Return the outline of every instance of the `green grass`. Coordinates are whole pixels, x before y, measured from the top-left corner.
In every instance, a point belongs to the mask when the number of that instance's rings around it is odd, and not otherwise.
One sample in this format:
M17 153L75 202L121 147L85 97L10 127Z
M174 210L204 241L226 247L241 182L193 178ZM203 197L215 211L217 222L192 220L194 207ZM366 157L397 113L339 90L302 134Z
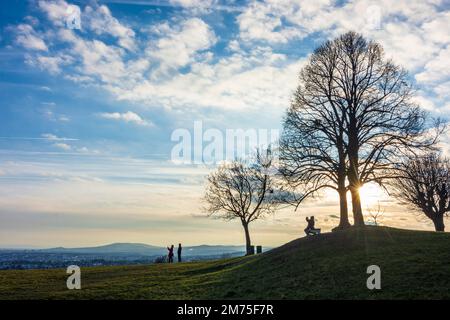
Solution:
M256 256L203 262L141 266L97 267L82 268L82 290L66 290L67 275L63 269L47 270L0 271L0 299L7 299L437 299L450 298L450 234L403 230L384 227L367 227L363 230L355 228L310 238L300 238L269 252ZM367 266L373 264L381 266L381 290L370 291L366 288Z

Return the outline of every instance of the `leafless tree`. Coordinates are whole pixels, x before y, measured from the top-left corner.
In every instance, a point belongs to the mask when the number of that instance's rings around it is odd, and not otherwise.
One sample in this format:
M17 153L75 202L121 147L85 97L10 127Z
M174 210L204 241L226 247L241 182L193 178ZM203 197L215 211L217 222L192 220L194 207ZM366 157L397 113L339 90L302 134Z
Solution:
M382 47L377 43L365 39L360 35L350 31L334 41L338 59L337 68L339 75L336 82L335 99L345 111L345 128L347 139L347 150L349 159L348 178L350 187L355 225L364 225L359 190L365 183L373 181L381 184L388 178L393 178L386 172L394 172L385 169L394 168L406 152L416 152L422 149L430 148L436 142L436 136L427 136L426 114L415 104L411 100L413 93L406 71L385 58Z
M311 147L314 152L306 151L297 153L297 160L294 149L291 157L291 170L293 177L300 167L313 171L310 175L316 176L316 184L325 186L331 183L339 192L341 199L341 220L345 211L344 196L346 190L350 190L351 194L354 223L358 226L364 225L359 189L366 183L371 181L381 184L396 171L387 170L396 166L406 154L433 147L437 135L428 135L425 112L411 101L413 94L406 71L385 58L382 47L377 43L368 40L354 32L349 32L331 41L326 42L314 52L300 74L300 84L296 92L285 122L285 127L290 127L286 134L292 136L286 140L290 143L296 139L302 139L308 135L315 138L306 141L302 147L307 149ZM349 186L345 186L345 179L343 175L347 178Z
M376 209L370 208L369 210L368 208L368 213L371 219L372 219L372 223L376 226L380 225L379 224L379 219L383 216L384 212L384 209L381 209L381 206L379 201L378 201Z
M403 203L421 212L433 222L436 231L444 231L445 227L444 222L444 216L447 216L450 209L450 197L448 191L450 184L450 159L441 157L438 153L430 153L423 156L418 156L408 160L407 162L403 164L402 175L392 181L391 185L394 189L393 195Z
M207 184L204 198L207 204L206 210L210 216L215 216L227 220L239 219L244 229L246 244L246 250L247 254L251 254L251 240L249 230L249 224L254 221L274 212L279 203L272 195L275 185L275 178L271 171L273 168L273 157L269 149L265 153L258 152L255 160L252 164L242 160L237 160L221 165L207 177Z

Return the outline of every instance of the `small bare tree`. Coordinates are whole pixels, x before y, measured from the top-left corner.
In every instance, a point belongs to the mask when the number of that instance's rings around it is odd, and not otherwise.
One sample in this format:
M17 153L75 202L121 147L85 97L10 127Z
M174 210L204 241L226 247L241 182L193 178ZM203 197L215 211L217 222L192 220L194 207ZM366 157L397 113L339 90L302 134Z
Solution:
M402 172L402 176L391 183L394 189L393 195L403 203L409 205L413 208L422 212L433 221L436 231L444 231L445 227L444 222L444 218L450 210L450 197L448 191L448 187L450 184L450 161L436 153L430 153L423 156L410 159L403 165Z
M255 163L249 163L242 160L237 160L221 165L207 177L207 184L204 198L207 204L206 210L210 216L215 216L227 220L239 219L244 229L246 244L246 253L251 255L251 242L249 230L249 224L254 221L274 212L275 209L280 203L272 196L275 184L273 175L269 174L272 167L273 158L270 149L263 154L258 152Z
M370 222L374 224L372 225L378 226L379 224L379 220L384 214L384 209L381 209L381 206L379 201L378 201L376 209L372 208L369 208L368 210L368 214L371 219L371 221Z

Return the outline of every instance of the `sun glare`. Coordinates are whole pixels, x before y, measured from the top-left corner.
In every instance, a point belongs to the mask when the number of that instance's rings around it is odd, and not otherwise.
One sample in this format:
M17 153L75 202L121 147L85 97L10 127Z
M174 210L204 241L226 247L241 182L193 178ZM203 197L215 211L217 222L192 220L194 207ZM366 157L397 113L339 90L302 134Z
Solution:
M362 203L363 208L369 207L369 208L373 207L377 205L379 201L385 200L387 197L387 195L383 189L378 186L378 185L373 183L369 183L360 188L361 203Z

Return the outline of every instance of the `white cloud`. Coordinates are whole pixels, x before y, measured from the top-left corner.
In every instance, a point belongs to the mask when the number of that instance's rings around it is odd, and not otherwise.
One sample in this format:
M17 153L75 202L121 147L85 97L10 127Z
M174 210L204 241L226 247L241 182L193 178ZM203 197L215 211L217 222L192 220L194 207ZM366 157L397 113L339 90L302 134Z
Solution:
M39 1L39 8L47 14L48 18L52 21L55 26L62 27L66 24L66 20L68 16L68 7L74 7L76 12L81 12L81 29L87 31L91 31L98 35L106 34L115 37L119 46L129 50L136 50L135 38L135 32L129 27L121 23L115 18L114 18L106 5L100 5L95 7L91 6L86 6L82 12L78 6L70 4L63 0L55 0L53 1Z
M124 53L120 48L106 45L104 42L97 40L85 40L75 34L72 30L66 29L61 29L58 34L62 40L70 44L71 46L70 54L76 57L77 60L80 60L81 66L77 69L85 76L91 76L98 77L100 81L108 83L118 81L122 76L126 76L126 67L122 59Z
M111 113L100 113L99 116L106 119L121 120L126 122L130 122L143 126L150 126L154 125L150 122L141 118L138 114L134 113L135 112L127 111L129 112L121 113L117 112Z
M70 118L68 116L64 115L60 115L58 118L59 121L64 122L69 122L70 120Z
M302 63L295 51L279 54L278 45L285 52L285 44L314 34L316 41L330 39L345 31L356 30L384 45L388 57L410 70L420 84L433 83L435 93L445 97L448 57L449 37L446 27L450 14L442 9L440 0L412 0L386 1L356 0L343 3L332 0L322 0L250 1L236 17L239 28L239 34L231 34L223 52L213 53L212 48L219 40L211 26L190 11L185 11L182 18L178 17L134 30L124 24L114 17L106 6L86 6L83 12L83 31L75 31L60 27L64 17L65 0L40 2L40 6L54 23L57 29L45 33L49 38L48 44L63 42L63 49L55 49L53 55L30 55L27 61L56 75L66 65L70 66L69 72L64 72L64 77L78 83L101 86L113 94L117 99L138 102L147 106L161 106L174 109L213 108L254 110L288 105L291 94L298 82L297 75ZM439 107L440 101L426 97L426 87L421 101L430 109ZM171 4L187 8L196 7L197 0L174 0ZM116 42L106 42L104 35L111 35ZM311 51L316 44L308 42ZM216 7L216 1L207 4ZM145 43L145 47L137 45Z
M147 48L148 55L159 60L163 67L169 69L182 67L194 61L198 52L209 48L217 41L215 34L207 24L202 20L198 18L193 18L180 22L182 23L173 27L166 23L160 25L153 29L154 32L162 36Z
M271 108L275 106L282 106L286 107L289 102L289 97L297 84L296 80L297 74L300 69L301 61L285 61L286 57L273 52L268 48L254 48L253 52L248 54L237 53L219 60L213 65L208 62L199 62L192 65L190 73L174 75L170 80L159 83L152 82L148 80L130 89L115 88L111 90L121 99L137 101L151 105L162 105L169 108L211 107L227 109L254 110L260 108Z
M49 140L57 140L59 139L56 135L48 133L44 133L46 134L42 134L41 137Z
M434 91L437 95L438 93L439 98L443 100L448 100L450 97L450 81L446 81L434 87Z
M237 52L241 50L241 48L238 40L234 39L229 42L228 47L227 49L233 52Z
M422 28L429 39L437 43L450 43L450 12L446 11L448 12L443 12L434 16L437 16L433 20L426 22L422 25Z
M445 101L437 101L444 97L446 88L444 84L448 79L449 60L448 53L448 48L450 44L450 13L441 0L400 0L396 1L384 0L377 1L369 0L355 0L342 3L337 1L327 0L320 1L308 0L304 1L290 0L282 1L270 0L253 1L236 19L240 29L239 38L250 46L261 41L269 43L272 47L280 43L285 43L314 34L315 39L331 39L347 31L351 30L359 32L383 45L387 56L410 71L416 78L420 85L434 83L434 92L439 95L437 100L431 99L422 100L426 107L437 111Z
M169 0L170 3L175 6L180 6L190 8L194 8L211 7L212 3L213 5L213 0Z
M291 3L276 2L272 1L265 2L253 1L237 18L240 30L240 36L244 41L263 40L273 43L281 42L284 43L293 38L307 35L294 27L283 27L282 18L287 15L292 11L292 8L288 8Z
M422 95L417 95L413 97L412 102L416 103L417 104L424 109L429 111L433 111L436 110L436 106L435 106L434 102Z
M48 47L44 41L35 31L31 25L27 24L19 24L15 29L17 35L15 40L17 44L22 46L27 49L35 50L40 51L48 51Z
M89 6L86 7L83 14L83 23L86 23L89 29L100 35L103 34L108 34L113 36L117 38L120 46L129 50L136 50L135 38L135 32L130 28L120 23L117 19L112 16L110 10L104 5L100 5L97 9L93 8Z
M34 56L28 55L26 57L26 63L33 66L37 67L42 70L46 71L51 74L60 74L62 66L67 65L73 62L72 57L64 54L59 54L61 55L49 56L38 55Z
M340 5L337 1L325 0L320 1L310 0L303 1L289 0L284 1L267 0L263 1L252 1L245 11L236 18L240 28L240 38L246 42L259 41L266 41L270 43L285 43L293 39L301 39L318 31L327 38L332 38L344 32L351 30L360 32L371 38L380 42L385 48L389 56L395 57L396 61L408 68L414 70L422 66L435 55L439 48L436 44L441 44L447 42L449 37L448 26L450 22L448 12L438 13L437 9L442 0L401 0L395 1L383 0L379 1L365 0L350 1Z
M68 138L58 137L57 135L49 133L43 133L45 134L41 134L41 139L44 139L50 141L48 142L52 142L52 146L59 149L66 151L72 151L85 154L90 153L95 154L99 152L97 151L92 151L90 150L86 147L77 147L72 143L78 141L78 139Z
M421 82L427 83L431 83L444 80L448 80L450 77L449 71L450 69L450 44L446 47L438 52L437 56L427 62L424 68L424 71L416 75L416 79Z
M68 151L72 149L71 146L65 143L56 143L54 144L53 145L53 146L63 150L66 151Z
M53 146L64 151L70 151L75 152L81 154L93 154L91 155L99 154L99 151L97 150L92 150L92 151L86 147L78 147L71 145L67 143L57 142L59 143L54 143Z
M57 26L64 26L66 19L67 15L67 11L69 7L69 5L66 1L62 0L47 1L41 0L38 3L38 7L47 14L48 18ZM78 9L79 12L79 7L77 5Z
M61 29L58 33L59 40L65 42L70 45L70 50L65 52L71 55L75 61L80 62L74 71L65 75L65 77L76 82L92 83L96 80L108 85L112 84L119 85L130 86L142 80L145 72L150 66L149 58L141 57L134 59L125 60L125 50L119 47L105 44L104 42L95 39L91 40L87 40L77 35L73 30L65 29Z
M79 139L71 138L59 137L53 134L49 133L43 133L45 134L41 134L41 138L44 139L51 141L75 141Z
M127 59L125 51L113 45L108 45L97 39L84 39L83 34L63 27L57 31L54 39L69 45L68 49L56 53L53 60L43 57L35 57L28 59L37 65L54 73L59 72L62 63L61 56L66 53L72 58L73 66L71 71L64 74L66 78L77 82L94 84L98 81L119 99L172 108L193 107L216 107L229 109L238 108L253 109L288 103L288 97L296 84L295 78L298 71L298 64L295 60L287 61L285 55L275 53L268 47L254 47L250 53L243 50L236 51L232 55L214 59L213 54L208 49L217 42L217 38L210 26L198 18L190 18L156 25L150 29L149 33L152 37L146 50L134 59ZM110 116L143 124L138 118L124 117L118 113ZM52 8L49 15L55 19L62 11ZM191 70L181 75L177 69L188 66ZM235 40L235 50L239 47Z
M81 153L89 153L89 149L86 147L80 147L82 148L78 148L77 151Z
M213 0L167 0L168 5L178 8L182 8L184 10L183 14L187 14L195 16L199 16L207 14L216 11L237 12L242 11L242 9L238 2L233 1Z
M392 58L393 60L411 71L417 70L434 57L435 53L440 49L435 44L428 39L427 35L422 32L419 27L405 22L401 23L390 22L385 24L381 30L373 32L372 37L373 38L382 44L388 56Z

